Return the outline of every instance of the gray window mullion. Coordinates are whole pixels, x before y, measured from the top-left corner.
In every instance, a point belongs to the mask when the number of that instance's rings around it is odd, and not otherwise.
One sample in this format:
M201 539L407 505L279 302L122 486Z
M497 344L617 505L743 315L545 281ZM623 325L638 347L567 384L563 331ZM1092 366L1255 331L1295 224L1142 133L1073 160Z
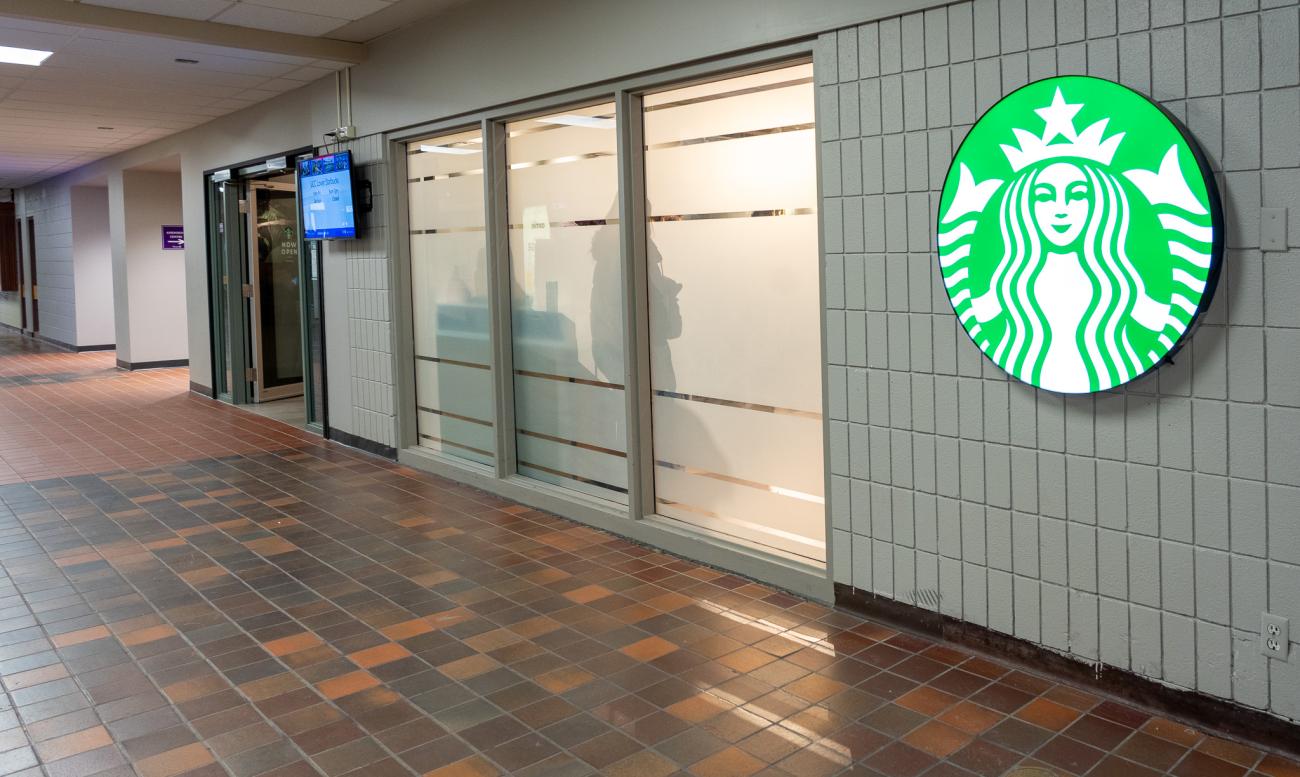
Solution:
M616 95L618 139L619 189L622 258L626 403L628 424L627 450L630 517L635 520L654 513L654 466L651 429L650 356L648 309L644 160L644 140L641 96L620 90Z
M482 123L484 155L484 186L487 254L490 289L488 302L492 340L496 454L495 463L497 477L506 478L514 475L517 470L514 399L510 261L506 198L506 132L503 124L485 119Z

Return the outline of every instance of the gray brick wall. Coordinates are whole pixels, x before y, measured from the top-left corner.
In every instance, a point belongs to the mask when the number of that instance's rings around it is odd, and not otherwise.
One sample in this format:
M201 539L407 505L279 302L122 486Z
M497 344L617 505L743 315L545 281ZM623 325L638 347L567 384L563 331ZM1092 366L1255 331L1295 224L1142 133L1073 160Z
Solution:
M39 297L39 334L65 344L77 345L76 335L72 240L72 207L70 190L65 187L47 186L28 187L19 193L17 214L23 221L24 258L28 261L30 247L27 242L26 217L34 217L36 241L37 281ZM25 280L30 286L31 280L28 276Z
M1300 8L1290 0L977 0L822 35L816 60L824 195L831 437L833 569L837 581L980 624L1101 665L1111 665L1300 721L1300 661L1267 661L1256 650L1260 613L1266 609L1300 622L1300 161ZM1176 363L1114 392L1062 398L1012 381L971 343L947 303L932 252L935 208L953 151L982 111L1027 81L1058 74L1089 74L1119 81L1150 95L1187 123L1212 159L1225 201L1228 248L1218 297ZM1287 207L1291 251L1260 252L1260 208Z

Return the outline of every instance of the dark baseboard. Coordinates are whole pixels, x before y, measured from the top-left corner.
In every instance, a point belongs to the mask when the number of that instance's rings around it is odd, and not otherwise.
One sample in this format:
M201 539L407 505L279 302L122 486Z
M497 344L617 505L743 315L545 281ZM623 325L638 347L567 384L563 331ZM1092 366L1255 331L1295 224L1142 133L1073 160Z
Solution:
M75 350L78 352L105 351L111 351L116 349L116 344L103 344L101 345L95 345L75 346Z
M1215 733L1223 734L1261 747L1300 756L1300 726L1260 711L1240 706L1219 698L1193 691L1176 689L1130 671L1071 658L1029 641L916 606L835 583L836 604L886 624L976 650L997 658L1075 685L1102 692Z
M397 459L397 451L395 447L386 445L362 438L356 435L331 427L326 430L326 438L360 450L393 460Z
M128 362L121 359L117 359L117 367L126 370L135 371L133 370L179 367L185 367L189 365L189 359L164 360L145 362Z
M191 381L189 384L189 391L195 393L211 398L215 395L212 388Z
M73 352L77 352L77 347L73 345L39 333L34 334L35 339L45 344L50 345L63 350Z
M8 323L0 322L0 331L4 331L9 333L26 336L32 336L31 334L20 327L14 326Z

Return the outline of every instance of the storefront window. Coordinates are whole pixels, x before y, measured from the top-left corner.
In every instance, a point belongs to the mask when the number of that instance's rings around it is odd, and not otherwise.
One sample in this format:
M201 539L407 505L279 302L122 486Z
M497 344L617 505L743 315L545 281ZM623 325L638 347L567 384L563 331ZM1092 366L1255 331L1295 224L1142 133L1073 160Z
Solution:
M517 468L523 475L614 501L627 502L626 411L624 391L623 318L614 106L612 102L516 122L507 125L507 200L511 287Z
M408 175L412 300L418 445L448 454L490 465L494 458L494 424L484 196L483 153L481 133L475 131L424 139L408 144Z
M714 532L808 559L825 561L819 263L812 65L800 65L652 94L644 99L648 272L655 499L657 513Z

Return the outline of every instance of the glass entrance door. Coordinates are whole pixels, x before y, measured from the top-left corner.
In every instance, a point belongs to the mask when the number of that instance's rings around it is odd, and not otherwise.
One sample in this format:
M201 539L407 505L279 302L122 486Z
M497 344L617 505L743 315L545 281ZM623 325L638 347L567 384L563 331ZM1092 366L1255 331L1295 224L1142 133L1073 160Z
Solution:
M254 182L249 185L247 210L248 220L248 276L252 282L250 306L253 400L259 402L303 395L303 350L302 345L299 240L296 212L296 188L294 184L274 182Z

